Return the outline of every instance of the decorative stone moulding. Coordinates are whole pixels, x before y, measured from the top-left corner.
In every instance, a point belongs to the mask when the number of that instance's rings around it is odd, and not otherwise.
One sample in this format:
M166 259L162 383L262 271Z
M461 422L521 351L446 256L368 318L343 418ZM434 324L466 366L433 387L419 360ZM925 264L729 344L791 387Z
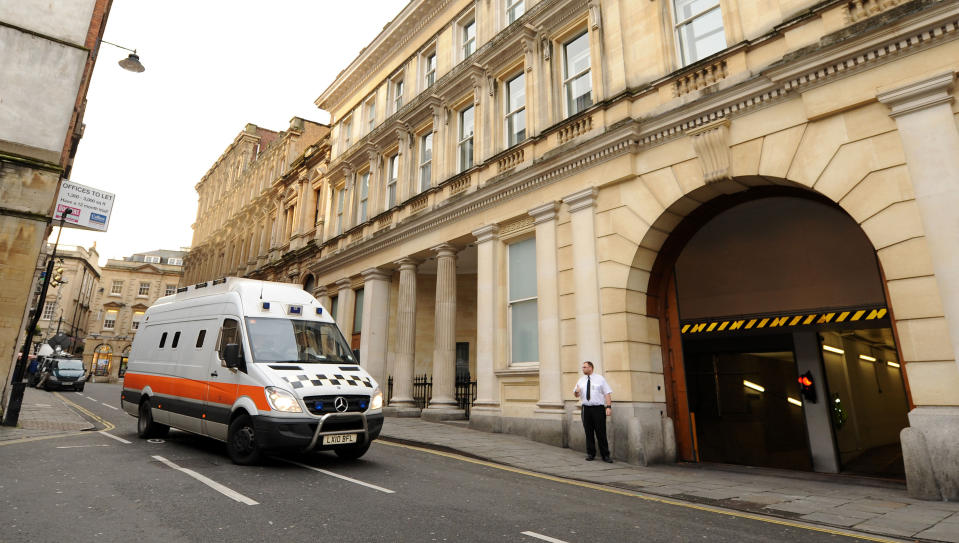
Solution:
M378 230L387 227L391 225L393 221L394 212L390 211L386 213L376 221L376 229Z
M674 87L674 96L680 96L709 86L714 84L728 76L727 64L725 60L721 60L712 64L703 67L679 77L675 82Z
M361 241L363 238L363 229L361 228L350 234L349 239L349 243L353 243Z
M449 185L449 195L451 196L466 191L470 185L470 175L466 175L462 177L453 181Z
M845 19L847 24L855 23L878 14L886 10L905 3L910 0L851 0L846 5Z
M687 135L692 139L694 150L700 159L703 170L704 179L707 184L723 180L729 177L730 164L729 121L724 119L689 131Z
M498 160L499 173L510 169L523 162L525 153L523 147L515 151L510 153Z
M534 218L530 216L527 216L508 223L502 226L499 231L500 236L504 236L534 225Z
M558 144L563 144L579 136L588 132L592 129L592 115L576 119L560 128L557 133L557 138Z
M428 195L424 195L411 202L410 207L412 214L422 210L426 208L428 203Z

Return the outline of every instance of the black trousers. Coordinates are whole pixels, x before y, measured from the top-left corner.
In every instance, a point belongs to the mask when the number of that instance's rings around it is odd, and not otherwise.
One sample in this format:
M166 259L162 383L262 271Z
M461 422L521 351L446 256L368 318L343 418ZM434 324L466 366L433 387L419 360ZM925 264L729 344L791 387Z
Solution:
M581 416L585 432L587 453L590 456L596 456L596 445L594 442L594 434L599 446L599 451L602 458L606 458L610 456L607 438L606 427L605 405L599 405L597 406L582 406L582 412Z

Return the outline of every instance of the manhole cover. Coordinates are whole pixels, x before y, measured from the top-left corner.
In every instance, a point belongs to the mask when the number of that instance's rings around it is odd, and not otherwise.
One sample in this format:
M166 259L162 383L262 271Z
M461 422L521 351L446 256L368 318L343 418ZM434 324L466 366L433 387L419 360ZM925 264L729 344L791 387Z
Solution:
M155 439L147 439L148 443L152 443L156 444L165 443L165 440L161 439L153 438Z

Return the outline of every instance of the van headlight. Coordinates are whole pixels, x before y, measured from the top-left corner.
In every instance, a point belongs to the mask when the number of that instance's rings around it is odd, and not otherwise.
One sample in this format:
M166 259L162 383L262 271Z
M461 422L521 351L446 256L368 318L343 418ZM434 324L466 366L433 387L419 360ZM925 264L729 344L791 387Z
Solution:
M375 410L382 409L383 405L383 395L381 391L377 388L374 392L371 400L370 409Z
M273 387L265 387L266 396L270 405L274 410L283 412L298 413L302 412L299 404L297 400L291 393L279 388Z

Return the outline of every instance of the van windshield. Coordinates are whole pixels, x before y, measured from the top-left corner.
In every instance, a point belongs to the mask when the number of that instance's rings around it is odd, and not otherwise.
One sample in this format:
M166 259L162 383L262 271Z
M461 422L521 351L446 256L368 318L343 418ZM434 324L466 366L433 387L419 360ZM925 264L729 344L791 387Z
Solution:
M313 321L279 318L246 317L246 319L254 362L337 363L357 363L351 350L334 324Z

